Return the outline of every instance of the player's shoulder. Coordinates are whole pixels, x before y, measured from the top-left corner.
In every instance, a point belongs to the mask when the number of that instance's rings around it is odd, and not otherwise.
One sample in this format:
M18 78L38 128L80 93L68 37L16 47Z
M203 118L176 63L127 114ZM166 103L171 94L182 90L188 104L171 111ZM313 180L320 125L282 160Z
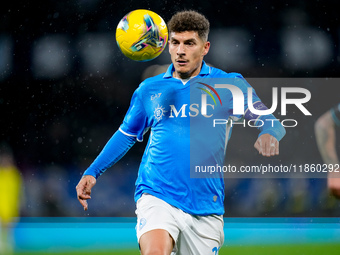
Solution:
M144 84L153 84L158 82L162 80L164 80L164 74L166 73L160 73L160 74L147 78L141 83Z
M157 88L159 90L162 86L164 83L164 73L162 73L155 76L147 78L141 82L135 92L138 94L144 94L154 90Z
M216 78L227 79L228 84L232 84L240 88L241 90L246 91L248 87L252 87L251 86L243 76L242 74L235 72L227 72L218 68L214 67L211 67L210 76L212 78Z
M221 78L239 78L244 79L244 78L240 73L234 72L227 72L218 68L210 66L210 74L212 77Z
M155 76L147 78L143 81L141 83L139 87L143 87L143 88L145 87L146 88L154 85L164 80L164 73L160 73L162 74L159 74Z

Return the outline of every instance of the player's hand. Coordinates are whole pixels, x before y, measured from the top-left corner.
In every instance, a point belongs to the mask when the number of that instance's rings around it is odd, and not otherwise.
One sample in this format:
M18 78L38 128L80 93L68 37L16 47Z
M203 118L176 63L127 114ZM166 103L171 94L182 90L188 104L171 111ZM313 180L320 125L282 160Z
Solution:
M339 173L330 173L328 177L327 182L328 188L331 194L335 196L336 198L340 199L340 177Z
M83 176L76 187L77 195L77 197L80 203L83 207L85 211L88 210L88 205L87 200L90 199L91 199L91 191L92 187L96 184L96 178L90 175L86 175L84 176Z
M257 149L259 153L260 154L267 157L278 155L279 155L279 143L276 138L269 134L263 134L257 139L254 145L255 149Z

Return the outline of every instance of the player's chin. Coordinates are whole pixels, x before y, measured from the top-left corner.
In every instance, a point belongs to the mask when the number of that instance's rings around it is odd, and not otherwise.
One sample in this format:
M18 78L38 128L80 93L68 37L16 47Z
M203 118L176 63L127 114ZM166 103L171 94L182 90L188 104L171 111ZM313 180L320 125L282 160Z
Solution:
M190 73L188 69L184 68L180 68L176 69L176 71L179 75L181 78L188 78L190 77Z
M185 73L189 71L189 68L187 64L182 64L176 63L175 65L176 71Z

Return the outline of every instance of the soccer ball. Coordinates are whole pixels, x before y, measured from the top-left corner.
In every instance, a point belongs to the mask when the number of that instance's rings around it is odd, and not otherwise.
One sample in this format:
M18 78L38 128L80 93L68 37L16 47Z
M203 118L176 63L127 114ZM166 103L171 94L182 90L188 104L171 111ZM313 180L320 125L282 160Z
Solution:
M138 9L130 12L122 18L117 27L116 32L116 39L118 46L124 55L135 61L149 61L159 56L165 48L168 38L168 32L166 24L160 16L154 12L142 9Z

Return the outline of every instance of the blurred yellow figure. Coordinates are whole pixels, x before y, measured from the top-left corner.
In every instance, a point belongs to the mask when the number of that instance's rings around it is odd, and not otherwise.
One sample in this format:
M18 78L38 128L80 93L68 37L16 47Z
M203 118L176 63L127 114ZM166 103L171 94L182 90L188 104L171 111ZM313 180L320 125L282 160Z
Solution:
M10 148L6 145L1 145L0 148L0 253L5 255L12 254L13 250L13 243L11 231L11 225L19 215L20 209L22 178L20 173L14 162L13 154Z

